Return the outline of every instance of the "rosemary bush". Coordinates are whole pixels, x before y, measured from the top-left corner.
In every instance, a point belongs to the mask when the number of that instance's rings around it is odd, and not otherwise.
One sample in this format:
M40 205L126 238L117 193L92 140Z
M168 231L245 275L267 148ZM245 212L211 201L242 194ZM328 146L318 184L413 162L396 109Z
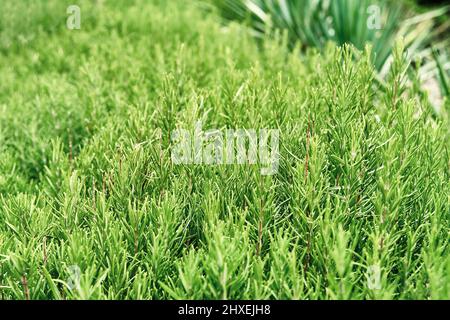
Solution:
M16 5L1 4L0 19L0 299L438 299L450 299L449 211L450 207L449 105L447 100L440 114L433 113L427 98L416 85L405 82L408 63L401 41L393 49L394 62L387 79L387 89L379 92L374 85L375 70L367 47L355 61L352 47L327 44L323 51L309 50L301 58L282 35L264 40L262 49L237 23L224 30L219 17L185 1L81 1L81 30L68 30L65 25L67 1L15 1ZM277 174L262 176L257 165L173 165L170 154L170 133L178 127L191 129L199 119L205 128L268 128L280 130L280 161Z

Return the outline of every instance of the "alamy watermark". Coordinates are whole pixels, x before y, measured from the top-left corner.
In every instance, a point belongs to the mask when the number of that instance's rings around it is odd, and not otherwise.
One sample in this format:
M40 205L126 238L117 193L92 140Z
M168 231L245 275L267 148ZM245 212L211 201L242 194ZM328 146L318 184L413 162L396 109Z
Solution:
M279 164L279 130L275 129L228 129L222 130L214 129L203 131L202 125L202 121L196 121L194 130L178 129L171 133L171 159L174 164L202 164L206 165L237 164L245 164L254 165L259 164L261 167L260 171L262 175L272 175L277 173Z
M69 15L66 21L66 25L69 30L80 29L81 27L81 10L79 6L75 5L71 5L67 7L66 12Z
M370 30L378 30L382 29L382 13L381 9L379 5L370 5L367 9L368 18L367 21L367 28Z
M67 279L67 283L69 290L78 290L80 289L80 285L81 271L79 266L77 265L72 265L68 267L69 271L69 278Z

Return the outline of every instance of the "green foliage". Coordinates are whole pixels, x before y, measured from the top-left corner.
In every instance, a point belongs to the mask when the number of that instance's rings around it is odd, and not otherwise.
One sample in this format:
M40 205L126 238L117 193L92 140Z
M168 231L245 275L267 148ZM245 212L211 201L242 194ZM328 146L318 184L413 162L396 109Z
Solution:
M446 59L437 52L437 50L433 50L433 55L437 68L439 82L441 91L443 96L449 98L450 96L450 81L448 68L449 70L450 68L445 66L445 61L448 61L448 58Z
M283 30L287 32L290 44L293 48L297 43L307 47L324 48L327 42L332 41L339 45L350 43L359 50L363 50L367 44L371 44L373 48L373 62L376 69L385 74L389 66L393 45L397 39L403 38L411 56L422 56L428 53L430 45L434 40L436 46L436 39L448 31L448 27L435 28L436 18L445 14L448 8L442 8L414 16L407 14L408 8L397 1L375 0L291 0L211 0L219 8L225 18L246 21L257 35L261 36L272 29ZM448 46L448 38L444 41L440 40L440 47Z
M321 53L311 50L299 59L298 49L291 51L287 39L279 35L263 43L263 51L239 24L223 30L219 17L185 1L81 1L81 30L68 30L65 25L65 1L20 1L17 8L8 3L0 13L0 21L9 21L9 27L0 26L0 42L0 258L0 299L423 299L450 299L450 258L448 242L450 203L449 118L434 116L417 86L405 86L407 61L402 43L395 46L393 66L387 78L387 91L376 90L370 48L354 57L355 47L327 44ZM263 177L256 165L174 165L170 159L169 135L176 128L192 129L197 120L202 120L204 128L267 128L280 130L280 163L277 175ZM370 287L367 278L374 266L380 270L379 289ZM22 24L20 7L29 7L26 27L15 29ZM28 41L14 41L21 35Z

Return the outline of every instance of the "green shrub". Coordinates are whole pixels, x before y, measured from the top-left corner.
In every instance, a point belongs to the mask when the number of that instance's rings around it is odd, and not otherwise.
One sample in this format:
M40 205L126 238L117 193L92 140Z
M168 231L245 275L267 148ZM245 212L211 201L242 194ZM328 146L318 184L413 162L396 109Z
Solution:
M285 37L265 40L263 51L237 23L224 30L218 17L184 1L81 2L81 30L67 30L64 24L65 8L54 0L30 17L28 33L38 32L29 43L3 46L0 55L0 269L0 299L213 299L217 298L236 299L448 299L450 290L448 241L450 201L449 119L434 116L416 86L405 86L407 62L401 42L394 49L394 63L387 78L388 90L379 92L374 86L374 71L368 50L355 60L352 47L328 44L321 53L311 49L299 59L298 51L291 52ZM174 165L170 159L169 136L176 128L191 129L199 119L205 128L267 128L280 130L280 160L277 174L263 177L257 165ZM19 29L0 29L1 37L18 38ZM19 16L13 7L0 11L0 18ZM64 23L46 29L47 16ZM380 271L374 289L366 278Z

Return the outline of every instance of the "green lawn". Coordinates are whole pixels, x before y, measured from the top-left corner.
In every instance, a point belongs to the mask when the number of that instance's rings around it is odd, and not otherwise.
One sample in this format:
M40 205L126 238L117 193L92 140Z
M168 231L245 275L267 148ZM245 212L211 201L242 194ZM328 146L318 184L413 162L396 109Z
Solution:
M76 1L81 10L81 30L68 30L66 8L74 2L63 0L7 0L0 3L0 299L450 299L449 219L450 215L449 101L437 115L416 82L406 82L406 64L400 42L385 90L379 89L367 52L355 61L350 49L330 45L321 53L312 49L303 54L290 50L285 38L275 36L258 43L239 23L225 25L217 13L206 10L199 2L186 0ZM275 175L261 174L262 163L206 164L177 164L172 161L171 134L180 128L193 131L200 120L203 130L264 129L279 130L279 158Z

